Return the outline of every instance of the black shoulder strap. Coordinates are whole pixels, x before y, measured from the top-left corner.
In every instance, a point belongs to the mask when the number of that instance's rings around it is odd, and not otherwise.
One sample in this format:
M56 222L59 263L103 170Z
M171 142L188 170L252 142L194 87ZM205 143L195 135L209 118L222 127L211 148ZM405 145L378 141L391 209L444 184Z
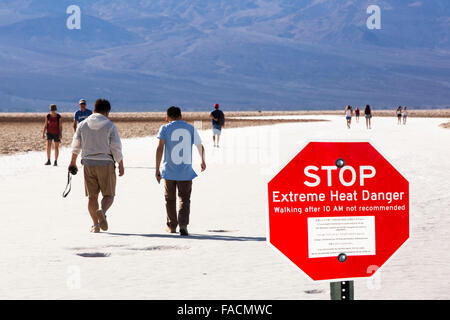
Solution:
M62 196L63 196L63 198L67 197L68 193L69 194L71 190L71 176L70 172L68 172L67 183L67 184Z

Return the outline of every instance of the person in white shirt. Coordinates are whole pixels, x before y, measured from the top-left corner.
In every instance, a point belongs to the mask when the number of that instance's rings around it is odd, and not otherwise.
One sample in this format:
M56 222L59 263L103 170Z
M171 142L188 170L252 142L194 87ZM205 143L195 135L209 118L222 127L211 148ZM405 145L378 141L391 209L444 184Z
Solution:
M346 120L348 129L350 129L352 116L353 110L352 112L352 107L348 105L347 105L345 109Z
M406 125L407 118L408 116L407 108L405 105L402 113L404 114L402 114L403 118L403 124Z
M72 141L72 158L69 167L69 171L73 168L77 169L76 160L81 151L82 163L84 167L85 192L88 199L88 209L93 222L91 232L98 233L101 229L105 232L108 228L108 224L106 218L106 213L113 203L115 195L116 182L115 163L118 162L119 172L119 176L124 176L124 170L121 139L120 139L117 128L108 118L111 108L110 103L104 99L98 99L95 103L94 113L78 125ZM102 195L101 206L99 206L98 200L98 196L101 191Z

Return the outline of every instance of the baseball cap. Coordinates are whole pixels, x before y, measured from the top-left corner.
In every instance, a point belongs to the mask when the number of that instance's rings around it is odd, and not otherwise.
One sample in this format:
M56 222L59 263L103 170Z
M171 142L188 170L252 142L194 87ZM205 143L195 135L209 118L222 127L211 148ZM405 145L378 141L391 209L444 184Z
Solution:
M216 103L214 106L214 108L218 108L219 106L220 105Z
M82 103L86 104L86 100L85 99L81 99L79 102L79 104L84 104Z

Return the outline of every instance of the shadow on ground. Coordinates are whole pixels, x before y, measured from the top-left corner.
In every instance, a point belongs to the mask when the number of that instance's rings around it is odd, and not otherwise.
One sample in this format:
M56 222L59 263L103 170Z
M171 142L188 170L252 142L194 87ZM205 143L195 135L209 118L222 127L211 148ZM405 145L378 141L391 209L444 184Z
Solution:
M235 236L209 235L191 234L187 237L183 237L179 235L171 234L144 234L122 233L105 233L113 236L136 236L152 238L175 238L179 239L181 238L199 240L208 240L231 241L266 241L266 237L257 237Z

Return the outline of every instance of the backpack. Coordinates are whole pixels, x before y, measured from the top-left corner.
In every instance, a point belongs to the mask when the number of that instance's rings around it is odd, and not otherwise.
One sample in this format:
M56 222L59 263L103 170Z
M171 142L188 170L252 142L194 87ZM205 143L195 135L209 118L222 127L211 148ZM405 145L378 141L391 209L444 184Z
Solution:
M220 113L218 120L219 125L222 126L225 124L225 119L224 114L225 113L221 112Z

